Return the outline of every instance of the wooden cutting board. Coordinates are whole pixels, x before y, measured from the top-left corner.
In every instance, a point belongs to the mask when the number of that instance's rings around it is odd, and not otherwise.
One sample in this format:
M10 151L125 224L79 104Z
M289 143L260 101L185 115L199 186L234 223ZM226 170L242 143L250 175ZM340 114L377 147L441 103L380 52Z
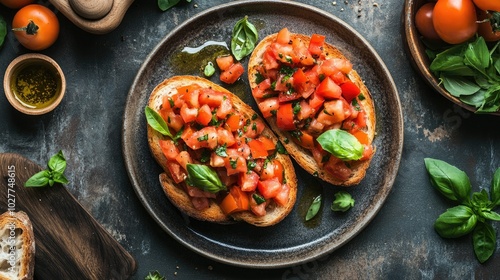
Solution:
M0 173L2 177L0 184L0 212L4 212L14 205L16 212L21 210L27 213L33 225L36 246L35 261L35 279L127 279L136 271L136 263L134 259L81 205L63 185L56 184L52 187L32 188L24 188L24 182L34 174L42 170L42 167L17 154L0 153ZM8 192L9 184L8 178L15 178L15 192ZM15 196L15 204L12 200L8 201L8 193Z

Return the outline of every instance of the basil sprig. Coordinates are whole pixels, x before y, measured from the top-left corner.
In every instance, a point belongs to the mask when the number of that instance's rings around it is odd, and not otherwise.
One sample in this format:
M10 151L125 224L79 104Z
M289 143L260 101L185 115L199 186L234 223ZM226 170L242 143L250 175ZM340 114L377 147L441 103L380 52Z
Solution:
M238 21L235 25L233 29L231 43L231 51L235 58L239 61L246 56L250 54L253 50L258 39L258 32L256 28L253 24L248 21L248 16L246 16Z
M308 209L305 219L307 221L308 221L315 217L319 211L321 207L322 197L320 194L313 199L313 201Z
M7 34L7 26L6 21L2 18L4 17L0 16L0 48L3 45L5 38Z
M445 89L452 95L458 98L466 104L476 107L478 113L497 112L500 108L500 57L499 42L489 48L483 37L479 36L476 40L457 45L435 54L432 50L428 50L431 60L430 69L439 79Z
M187 183L202 190L214 193L228 189L222 183L216 172L213 169L206 165L198 164L187 164L187 171L188 175L187 179Z
M426 157L424 160L426 168L430 177L431 184L442 194L447 198L460 204L449 209L438 217L434 224L434 228L441 237L446 238L454 238L463 236L472 232L473 246L476 257L482 263L488 260L492 255L496 247L496 233L489 221L500 221L500 214L492 210L500 205L500 168L497 169L493 177L492 184L489 193L484 189L479 192L472 192L469 178L464 172L453 166L443 161Z
M174 142L178 140L180 138L183 131L183 128L178 131L175 135L172 135L167 124L160 114L148 106L146 106L145 109L145 114L147 121L148 124L155 130L163 135L170 137Z
M24 187L43 187L47 185L52 186L56 183L67 184L68 182L67 178L63 175L66 168L66 161L62 152L60 151L50 158L47 165L47 169L41 171L37 173L32 176L25 182Z
M160 10L165 11L169 9L178 4L181 0L158 0L158 8L159 6ZM186 2L191 2L191 0L186 0Z
M334 211L341 212L345 212L352 208L354 205L355 201L349 193L344 191L340 191L335 194L335 198L331 206L331 210Z
M323 149L338 158L345 161L353 160L357 160L361 158L364 150L364 146L358 141L356 137L346 131L339 129L332 129L326 131L320 135L317 139L318 143L322 146Z

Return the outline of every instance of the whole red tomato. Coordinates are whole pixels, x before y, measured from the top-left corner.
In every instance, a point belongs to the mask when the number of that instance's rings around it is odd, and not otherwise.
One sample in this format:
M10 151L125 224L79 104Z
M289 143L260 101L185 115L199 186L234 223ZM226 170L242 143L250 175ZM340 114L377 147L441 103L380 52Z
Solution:
M0 3L9 8L14 9L18 9L27 5L35 2L35 0L0 0Z
M433 11L435 4L434 2L429 2L420 7L417 11L415 15L415 25L420 34L425 38L433 40L439 40L440 38L435 29L433 23Z
M480 10L478 13L479 24L478 27L478 34L483 37L485 41L489 41L491 42L500 40L500 30L493 30L492 24L489 20L491 20L491 14L487 12ZM485 21L487 18L488 20L488 21Z
M439 0L436 4L433 11L433 24L436 31L443 41L452 44L458 44L467 41L475 35L478 27L476 12L476 8L471 0Z
M493 11L499 11L500 13L500 1L496 0L473 0L474 4L480 9L484 11L488 11L486 10Z
M13 18L12 27L15 36L22 45L28 49L37 51L45 49L51 46L55 42L58 37L60 28L58 19L54 13L47 7L37 4L30 4L20 9Z

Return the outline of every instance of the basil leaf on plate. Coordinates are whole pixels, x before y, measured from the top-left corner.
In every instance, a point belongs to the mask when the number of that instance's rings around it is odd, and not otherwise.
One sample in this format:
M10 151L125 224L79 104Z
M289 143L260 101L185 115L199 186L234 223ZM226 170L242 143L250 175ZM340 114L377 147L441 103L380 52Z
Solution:
M327 151L336 157L340 159L345 161L352 160L357 160L361 158L364 150L364 146L358 141L356 137L351 134L350 133L340 129L332 129L326 131L319 136L317 140L324 150Z
M480 263L483 263L491 257L494 252L496 248L496 232L490 224L484 223L479 223L474 230L473 235L473 245L475 254Z
M426 157L424 160L426 168L430 177L431 184L438 189L439 192L452 201L466 202L470 199L471 189L470 181L466 173L455 167L443 161Z
M319 211L321 206L322 199L321 195L317 195L319 196L316 196L308 209L305 219L307 221L308 221L315 217Z
M226 187L222 183L216 172L211 168L209 166L200 164L187 164L188 183L195 187L212 193L216 193L222 190L226 190Z
M445 238L454 238L463 236L469 233L473 230L476 225L477 221L477 216L471 208L464 205L460 205L449 209L438 217L438 218L435 222L434 227L437 232L441 236Z
M331 206L331 210L336 211L345 212L350 209L354 206L355 201L350 194L344 191L340 191L335 194L335 198Z
M159 6L160 10L165 11L176 5L181 1L179 0L158 0L158 8Z
M258 32L254 25L248 21L248 16L246 16L238 21L235 25L233 29L231 43L231 51L235 58L239 61L246 56L250 54L253 50L258 40Z
M42 187L47 185L48 184L49 184L50 175L51 175L49 171L47 170L43 170L39 172L30 177L25 183L24 186L27 187Z
M147 121L148 124L155 130L163 135L168 136L168 137L172 138L172 134L170 133L169 128L167 124L163 118L154 110L148 106L146 106L145 109L145 114Z

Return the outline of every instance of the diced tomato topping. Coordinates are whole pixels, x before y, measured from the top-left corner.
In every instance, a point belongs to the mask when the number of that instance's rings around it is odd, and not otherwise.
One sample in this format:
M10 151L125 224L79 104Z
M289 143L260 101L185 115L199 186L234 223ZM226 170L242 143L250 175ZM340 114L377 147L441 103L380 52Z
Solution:
M252 171L248 171L248 172L239 173L238 181L238 185L240 186L242 191L250 192L254 191L257 187L258 182L259 180L259 176L256 172Z
M213 89L204 89L200 92L199 97L199 102L201 105L206 104L210 106L211 108L215 108L220 106L224 98L227 98L224 93L212 90Z
M230 66L228 70L223 71L220 75L220 80L225 83L230 84L232 84L238 80L240 76L244 73L244 68L242 64L238 62Z
M340 85L342 91L342 95L347 102L349 103L360 94L360 90L358 86L356 84L349 80L346 81Z
M196 150L202 148L208 148L213 149L217 146L218 142L218 138L217 140L218 135L215 127L211 126L212 127L205 127L198 131L193 132L191 136L185 140L186 145L190 148L194 150Z
M268 199L276 197L280 192L281 190L281 184L278 179L279 178L273 177L274 178L263 181L261 179L258 183L257 187L259 192L264 198Z
M364 145L364 150L361 158L360 159L361 161L364 160L370 159L372 157L374 150L372 145Z
M316 93L326 99L336 99L340 97L342 93L341 87L337 85L331 78L327 77L319 84L319 85L316 89Z
M199 100L199 90L189 90L189 91L183 94L183 98L190 108L198 108L200 107Z
M172 140L159 140L159 144L162 151L166 158L170 161L175 160L175 159L179 153L179 151L175 144Z
M279 44L284 44L282 45L289 44L289 43L291 39L291 34L287 28L284 28L280 30L277 35L276 42Z
M286 131L295 129L294 116L293 110L292 103L286 103L279 106L276 116L278 118L276 119L278 128Z
M185 103L184 103L181 108L180 111L180 116L181 116L184 123L188 123L196 120L196 119L198 115L198 109L196 108L189 108L189 106Z
M269 50L265 52L263 56L263 62L265 70L269 70L276 69L279 67L279 64L277 60L272 51Z
M357 116L355 120L356 125L361 129L365 128L367 126L366 121L366 115L365 111L359 111Z
M182 151L176 156L175 160L182 166L184 170L187 170L187 164L189 163L193 163L193 162L190 155L187 151Z
M301 146L307 149L312 149L314 146L314 137L310 134L304 131L300 131L298 139L294 138L292 139L296 140L296 144L297 143Z
M314 112L317 112L319 109L323 104L325 100L323 97L316 93L314 93L309 100L309 105Z
M246 172L247 171L246 160L237 150L238 149L232 149L228 148L227 151L228 156L224 158L225 162L225 167L227 171L228 176L242 172Z
M283 183L284 173L284 168L282 164L279 160L274 159L272 162L274 170L274 176L277 177L279 182L282 183Z
M210 122L212 119L212 113L210 107L206 104L205 104L199 108L198 113L196 118L196 122L200 124L200 125L207 126Z
M172 161L167 161L166 163L167 169L168 169L172 179L175 181L173 182L179 183L183 182L187 176L186 172L182 169L181 165L176 162Z
M267 151L274 150L276 147L275 143L269 138L264 136L261 136L256 139L263 143L262 144Z
M234 112L233 105L230 99L229 98L225 98L220 105L217 110L216 115L218 119L225 119L230 113Z
M243 126L243 121L239 114L232 114L234 115L230 115L226 121L226 125L228 126L229 130L233 132L239 129Z
M212 154L211 152L210 162L210 166L215 167L224 167L225 165L225 161L223 157L218 155L214 152Z
M325 36L316 34L314 34L311 36L310 43L308 49L309 52L313 55L317 56L321 56L323 51L325 39Z
M268 154L267 150L262 142L258 140L254 139L255 140L251 140L247 143L250 148L251 154L253 159L263 158L265 159L268 155Z
M268 78L261 82L254 88L252 89L252 93L253 97L257 98L261 98L265 97L265 95L269 93L268 90L271 86L271 80Z
M348 179L351 175L352 174L352 170L348 167L347 166L345 162L333 156L330 156L329 160L324 164L324 169L338 179L344 181Z
M266 180L271 179L276 177L275 173L276 169L273 163L268 161L265 161L260 172L260 179L262 180Z
M230 189L230 191L223 200L220 206L223 212L228 215L234 213L234 212L245 211L250 209L250 199L248 193L242 191L239 187L235 186Z
M279 104L278 97L273 97L275 98L268 98L263 100L258 103L258 106L264 118L267 118L272 116L273 114L273 112L277 112L277 111L280 106Z
M225 71L229 69L234 63L234 59L232 55L224 55L222 56L218 56L216 59L216 63L219 68L221 71Z
M252 196L252 198L250 201L250 205L252 213L259 217L267 215L266 214L266 210L267 202L262 202L264 203L257 204L254 198Z
M367 133L361 130L357 130L353 132L351 132L357 139L360 143L365 145L369 144L369 138Z
M335 67L344 73L347 74L352 70L352 66L351 62L345 59L337 58L333 58L334 64Z
M216 129L217 133L217 143L220 145L224 145L224 144L229 147L235 144L236 142L234 135L229 131L221 127L219 127Z
M288 185L287 184L283 184L282 183L280 192L273 198L276 203L282 206L286 206L288 204L289 198L290 189Z

